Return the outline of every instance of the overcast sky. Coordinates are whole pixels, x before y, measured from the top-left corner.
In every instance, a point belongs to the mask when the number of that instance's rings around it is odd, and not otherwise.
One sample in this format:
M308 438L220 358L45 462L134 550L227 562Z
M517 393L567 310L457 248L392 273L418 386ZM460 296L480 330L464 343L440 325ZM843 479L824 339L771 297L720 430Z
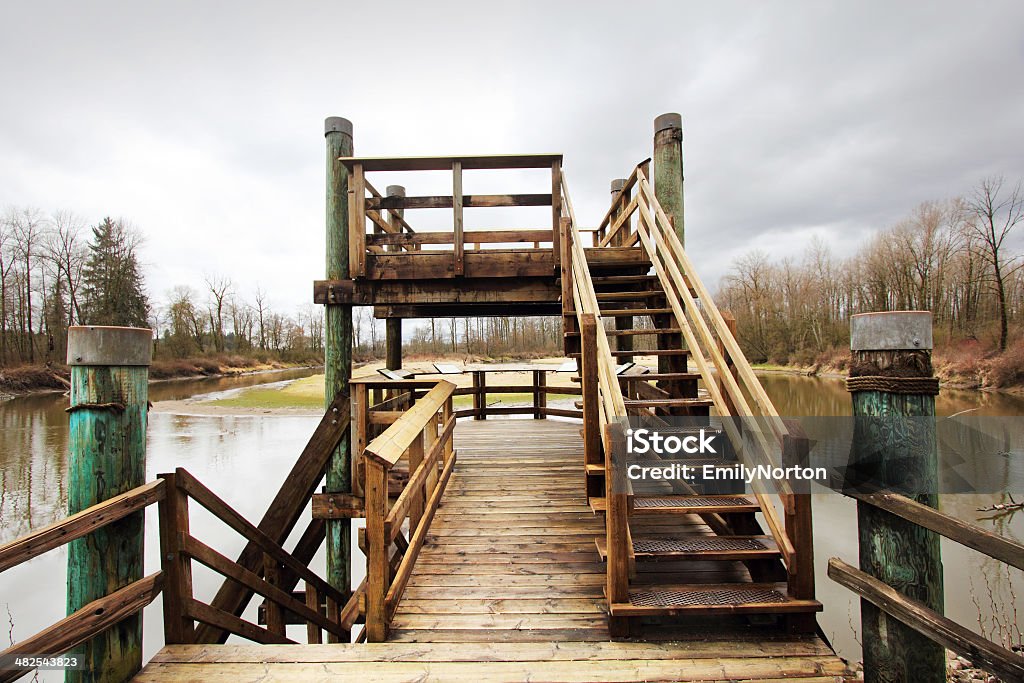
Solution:
M713 287L734 257L756 247L773 254L800 253L808 236L819 233L841 256L861 245L872 231L892 224L920 202L962 194L986 174L1001 173L1014 180L1024 175L1024 2L755 2L746 3L452 2L59 2L2 0L0 15L0 204L72 210L93 224L106 214L125 217L144 233L148 287L158 303L176 283L201 287L204 274L227 274L246 298L259 283L289 312L311 300L311 281L323 276L324 176L323 118L336 114L353 120L357 155L563 152L579 221L596 224L608 206L608 183L651 153L653 117L672 110L683 114L688 249Z

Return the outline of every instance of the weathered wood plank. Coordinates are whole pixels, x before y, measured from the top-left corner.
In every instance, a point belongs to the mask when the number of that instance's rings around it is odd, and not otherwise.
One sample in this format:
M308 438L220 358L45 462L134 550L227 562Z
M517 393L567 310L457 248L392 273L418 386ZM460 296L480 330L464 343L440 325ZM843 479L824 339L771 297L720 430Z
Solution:
M519 169L528 168L550 168L552 164L562 160L562 154L529 154L527 155L497 155L394 157L342 157L338 160L348 168L353 168L355 164L361 164L366 172L449 170L455 160L461 162L465 170Z

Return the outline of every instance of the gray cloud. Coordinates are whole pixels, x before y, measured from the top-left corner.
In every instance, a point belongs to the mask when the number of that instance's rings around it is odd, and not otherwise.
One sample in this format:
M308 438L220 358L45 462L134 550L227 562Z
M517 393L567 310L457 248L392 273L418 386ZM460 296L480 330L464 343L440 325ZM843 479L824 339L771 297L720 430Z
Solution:
M684 117L687 188L687 243L709 283L715 284L733 257L756 246L775 254L798 252L809 235L820 234L842 251L854 248L873 230L889 225L921 201L961 194L986 173L1024 176L1020 121L1024 118L1024 6L1017 2L939 3L591 3L337 3L33 3L7 4L0 22L0 150L0 203L74 209L94 222L107 213L128 217L146 233L150 288L157 297L177 283L198 283L206 271L227 273L246 291L261 283L280 307L308 301L311 280L323 274L323 117L337 114L355 121L356 153L380 155L562 151L581 222L594 223L605 213L609 179L624 175L650 151L654 115L679 110Z

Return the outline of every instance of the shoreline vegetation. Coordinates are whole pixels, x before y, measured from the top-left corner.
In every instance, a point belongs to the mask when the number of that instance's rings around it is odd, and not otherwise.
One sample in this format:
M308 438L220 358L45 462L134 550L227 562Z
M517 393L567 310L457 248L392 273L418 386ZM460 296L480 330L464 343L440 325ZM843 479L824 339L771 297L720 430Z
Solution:
M1011 344L1005 351L999 352L971 339L955 345L935 348L932 361L934 372L942 387L953 389L1002 392L1014 394L1024 394L1024 338ZM845 378L849 370L850 351L840 348L834 348L821 354L810 364L789 363L785 364L765 363L752 363L755 372L787 374L836 379Z
M210 357L166 360L155 360L150 367L150 383L157 382L237 376L292 369L315 368L323 365L313 362L287 362L232 355ZM25 364L12 367L0 368L0 401L25 395L68 391L71 370L67 365L47 364Z
M934 370L943 387L960 390L993 391L1024 395L1024 338L1001 353L971 340L957 345L936 349L933 358ZM313 359L295 362L228 354L195 358L155 360L150 367L150 382L237 376L291 369L322 367ZM0 400L31 394L67 391L70 373L68 366L53 364L27 364L0 369ZM795 375L828 379L843 379L848 372L849 352L841 348L834 348L821 354L810 364L790 363L755 363L751 365L757 373ZM283 408L318 409L322 404L322 394L317 398L303 394L299 388L283 392L278 388L254 388L227 400L223 407L246 408ZM522 359L509 357L493 358L457 355L423 356L417 354L408 359L408 367L427 366L434 360L486 363L514 362L557 365L565 360L554 356L541 358L532 353ZM379 359L356 364L355 377L374 373L384 364ZM643 359L642 351L638 351L638 359Z

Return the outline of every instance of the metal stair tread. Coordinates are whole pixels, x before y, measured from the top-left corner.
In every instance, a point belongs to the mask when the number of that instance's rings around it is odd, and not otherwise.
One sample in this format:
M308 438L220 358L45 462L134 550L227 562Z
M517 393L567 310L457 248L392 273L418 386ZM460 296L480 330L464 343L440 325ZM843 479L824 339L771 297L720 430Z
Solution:
M637 587L629 590L629 603L611 603L610 609L613 616L668 615L682 613L723 614L732 613L779 613L816 612L821 610L821 604L814 600L795 599L787 594L785 584L736 583L732 584L687 584L652 587Z

